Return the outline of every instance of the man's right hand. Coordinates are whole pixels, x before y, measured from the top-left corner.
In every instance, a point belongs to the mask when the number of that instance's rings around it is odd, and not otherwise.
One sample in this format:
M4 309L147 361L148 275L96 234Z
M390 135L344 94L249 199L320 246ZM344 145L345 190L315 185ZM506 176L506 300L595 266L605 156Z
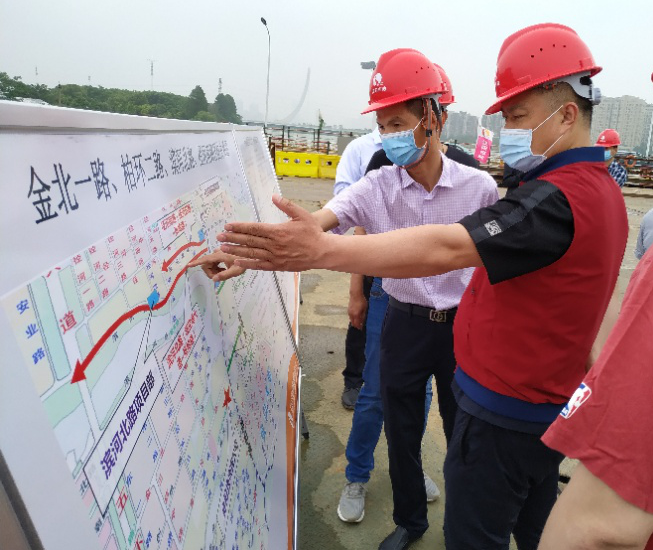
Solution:
M247 269L233 264L236 256L217 250L207 254L188 264L188 267L200 266L206 275L215 282L225 281L233 277L243 274Z
M359 294L350 294L348 309L348 313L350 322L357 330L363 330L365 323L368 303L362 292Z

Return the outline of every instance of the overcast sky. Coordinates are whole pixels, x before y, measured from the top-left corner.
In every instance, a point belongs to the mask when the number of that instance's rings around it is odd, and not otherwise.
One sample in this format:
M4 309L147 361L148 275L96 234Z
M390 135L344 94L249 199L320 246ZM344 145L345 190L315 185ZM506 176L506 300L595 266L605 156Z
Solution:
M19 0L0 2L0 70L31 83L77 83L97 85L138 90L150 89L150 59L154 59L154 89L188 95L196 84L202 85L210 102L218 92L218 77L223 79L223 92L231 94L246 112L265 110L268 37L259 17L266 17L271 35L270 120L286 118L300 102L308 67L312 70L308 94L297 121L316 122L319 108L327 124L361 127L372 126L374 118L357 114L366 106L370 71L361 70L360 61L376 60L382 52L399 47L414 47L445 68L451 78L457 102L451 109L481 115L494 99L493 80L497 54L503 39L518 29L535 23L554 22L565 24L577 31L604 70L594 80L606 96L634 95L653 103L653 39L653 5L650 0L547 0L543 2L522 0L463 0L442 2L394 0L332 0L328 2L304 0L187 0L173 2L169 0Z

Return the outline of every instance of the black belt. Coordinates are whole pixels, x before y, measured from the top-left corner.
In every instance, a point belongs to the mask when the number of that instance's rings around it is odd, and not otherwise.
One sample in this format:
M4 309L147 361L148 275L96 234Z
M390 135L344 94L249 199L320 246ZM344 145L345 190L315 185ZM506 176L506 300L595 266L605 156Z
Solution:
M431 321L441 323L453 322L457 311L457 307L446 310L437 310L417 305L404 303L397 300L392 297L389 297L389 305L394 308L409 313L409 314L427 318Z

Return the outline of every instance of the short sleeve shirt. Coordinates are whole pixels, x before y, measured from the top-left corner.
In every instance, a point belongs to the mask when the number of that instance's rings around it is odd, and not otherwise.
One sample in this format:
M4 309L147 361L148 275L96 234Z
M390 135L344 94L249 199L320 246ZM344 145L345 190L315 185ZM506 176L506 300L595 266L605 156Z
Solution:
M608 172L613 178L617 184L621 187L627 182L628 173L626 169L620 164L616 161L612 161L608 168Z
M459 222L465 227L475 244L476 248L487 271L490 283L494 284L532 272L552 264L563 256L571 244L574 234L573 214L564 193L552 183L542 180L531 180L509 190L504 198L463 218Z
M597 361L560 415L543 437L544 443L572 458L579 459L588 470L605 483L624 499L648 513L653 513L653 340L653 251L649 250L638 265L631 278L618 319ZM646 546L653 549L653 540Z

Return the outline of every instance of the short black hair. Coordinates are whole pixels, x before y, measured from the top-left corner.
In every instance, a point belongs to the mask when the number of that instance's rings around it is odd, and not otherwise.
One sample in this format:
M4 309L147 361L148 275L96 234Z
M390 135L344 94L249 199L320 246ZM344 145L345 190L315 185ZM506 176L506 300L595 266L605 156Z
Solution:
M577 94L569 83L565 82L557 82L559 83L550 84L535 88L536 91L548 97L551 108L554 109L559 108L561 104L568 102L573 102L578 106L580 115L588 128L591 127L593 105L589 99L582 97Z
M414 115L421 120L425 117L424 108L424 98L418 97L405 102L406 108ZM436 114L436 118L438 122L438 127L441 128L442 124L441 116L442 108L436 100L430 97L432 111L433 110Z

